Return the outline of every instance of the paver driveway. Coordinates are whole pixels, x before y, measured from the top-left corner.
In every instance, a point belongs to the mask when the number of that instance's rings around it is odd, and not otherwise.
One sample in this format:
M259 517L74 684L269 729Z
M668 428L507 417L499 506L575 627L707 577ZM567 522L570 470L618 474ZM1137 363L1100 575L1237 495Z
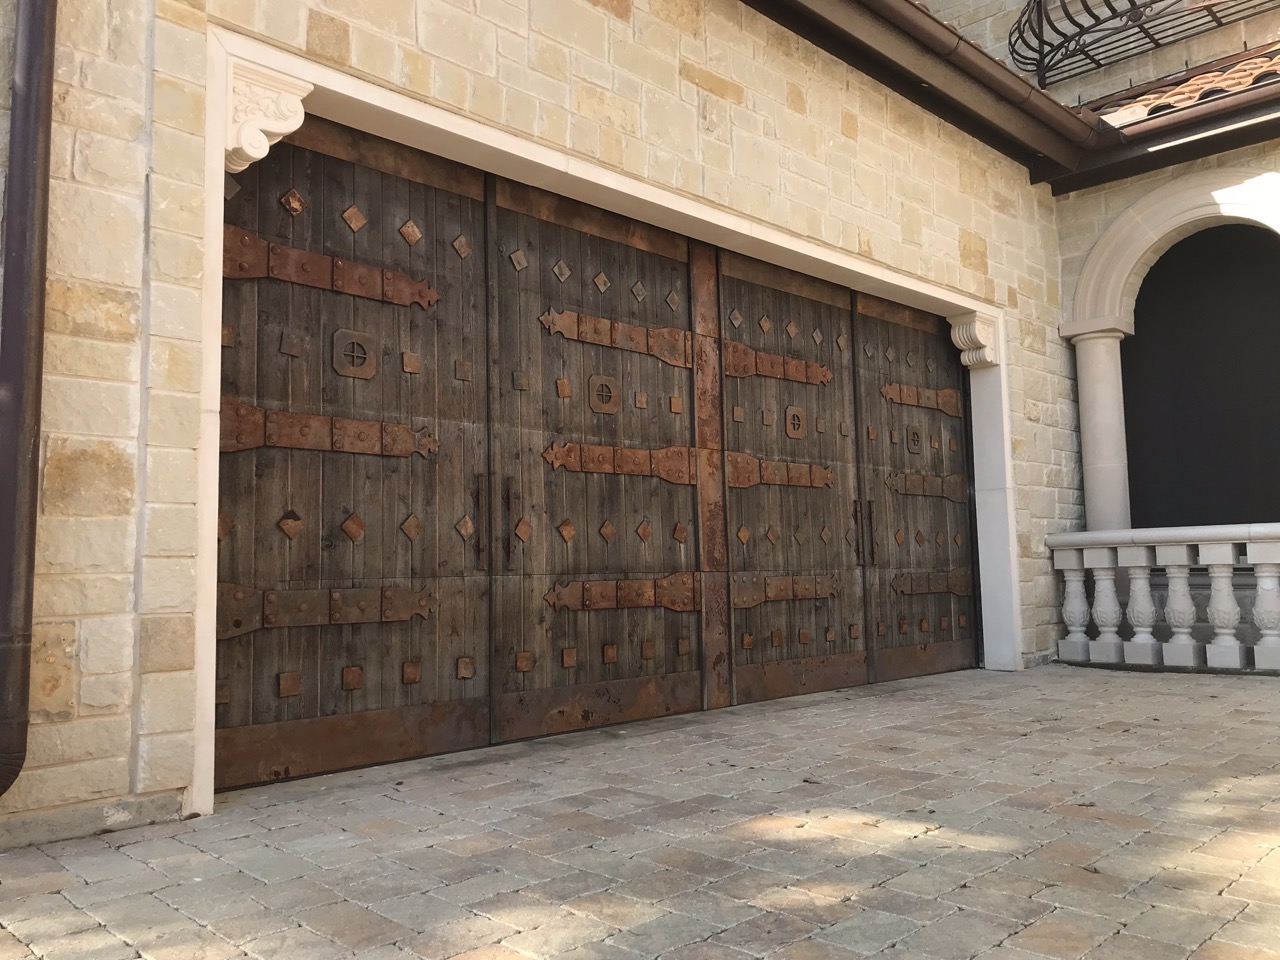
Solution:
M675 718L245 791L221 797L214 816L16 851L0 857L0 957L100 958L326 958L520 960L526 958L719 960L853 958L1069 958L1280 960L1280 680L1265 678L1145 675L1050 667L1015 675L964 673Z

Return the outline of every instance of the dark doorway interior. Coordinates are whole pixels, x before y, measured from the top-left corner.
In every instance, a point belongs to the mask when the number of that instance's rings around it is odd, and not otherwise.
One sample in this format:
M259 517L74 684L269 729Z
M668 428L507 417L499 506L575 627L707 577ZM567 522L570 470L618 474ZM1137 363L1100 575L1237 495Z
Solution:
M1122 342L1122 355L1132 523L1136 527L1280 521L1280 236L1260 227L1233 225L1207 229L1177 243L1152 267L1141 287L1135 310L1135 336Z

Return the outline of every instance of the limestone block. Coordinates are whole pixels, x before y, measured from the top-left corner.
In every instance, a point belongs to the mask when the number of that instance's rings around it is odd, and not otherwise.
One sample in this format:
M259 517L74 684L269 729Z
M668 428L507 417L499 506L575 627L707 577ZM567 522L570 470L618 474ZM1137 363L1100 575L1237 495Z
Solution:
M33 723L29 728L27 766L37 767L99 759L127 757L131 750L131 719L128 715L110 717L84 718L68 723Z
M153 175L150 181L151 191L151 214L153 226L163 230L172 231L199 238L203 230L204 205L202 192L193 188L190 183Z
M150 262L152 275L156 280L194 285L199 282L203 274L203 242L196 238L153 228L150 245Z
M53 181L50 191L50 219L52 223L68 225L63 229L52 229L49 240L49 271L56 275L132 287L140 286L142 270L142 243L144 235L143 205L140 198L126 197L83 185Z
M633 13L633 0L585 0L592 6L602 10L623 21L629 21Z
M263 33L283 44L299 49L303 48L306 42L307 6L295 0L273 0L263 6L261 13Z
M195 503L198 487L197 457L195 451L163 448L149 448L147 454L147 497L150 502Z
M187 787L192 783L194 767L194 736L189 733L168 733L141 737L138 742L138 772L134 787L137 792L142 793L168 789L178 789Z
M155 23L155 69L159 71L196 84L204 84L206 75L206 41L203 32L185 28L176 24L161 20Z
M141 313L140 297L136 292L100 286L95 284L52 277L48 282L46 294L46 332L120 342L131 342L137 340Z
M698 137L697 111L694 106L653 87L646 87L643 94L641 108L642 131L647 141L682 156L691 157L696 156Z
M572 112L609 128L613 128L625 134L638 135L640 130L640 112L639 105L625 100L610 91L588 85L578 84L573 87Z
M128 101L139 99L146 84L146 75L141 63L128 65L105 60L89 59L84 62L80 72L79 82L84 88L93 92Z
M605 14L586 8L577 0L538 0L530 9L530 22L534 31L555 39L569 47L597 60L608 61L609 21ZM432 8L427 22L434 20L438 11L457 10L442 4L437 0L425 0L423 8ZM434 52L425 36L421 41L424 48ZM486 72L478 62L475 69Z
M30 710L32 718L42 720L69 720L75 715L76 703L75 690L80 675L76 655L76 623L69 621L34 623L32 630Z
M58 18L56 37L57 43L94 56L105 56L108 51L108 39L109 7L108 0L78 0L74 16L63 16Z
M41 509L45 515L78 516L124 516L133 513L136 493L136 449L132 444L117 441L55 436L48 439L42 476Z
M142 67L147 64L151 33L151 21L153 6L151 0L111 0L111 13L109 45L111 59L117 64Z
M652 15L675 26L683 36L699 39L704 35L704 24L706 17L706 0L650 0L649 8Z
M138 139L145 128L145 118L141 101L110 97L79 87L55 81L52 107L54 120L72 127L89 130L123 140L130 141Z
M185 504L148 504L145 510L145 528L144 547L147 557L170 556L192 557L196 555L197 537L197 518L195 505Z
M130 615L88 618L80 623L80 656L81 668L84 675L117 673L133 670L136 630L136 618Z
M199 398L192 395L152 391L148 413L147 440L149 444L188 448L193 448L198 437L199 425Z
M42 517L37 525L36 573L131 573L136 559L137 539L135 520L131 517L105 518L90 518Z
M157 174L187 183L202 185L204 176L203 155L204 143L201 137L167 127L152 127L153 144L152 169Z
M144 734L191 730L194 726L195 708L195 680L193 671L146 673L141 676L139 692L140 703L139 732Z
M394 41L386 37L368 30L352 28L352 67L362 72L386 80L393 80L398 66L398 47Z
M196 576L194 560L183 558L144 557L141 564L140 609L144 613L185 612L194 609Z
M45 619L124 613L133 609L133 596L134 580L133 576L86 574L64 575L36 575L33 596L34 617Z
M201 345L188 341L152 337L149 363L149 385L154 389L198 393L201 385L201 371L200 367Z
M135 437L138 429L139 390L136 384L46 375L44 379L44 391L41 414L41 426L46 432L96 435L129 438Z
M60 803L74 803L106 797L122 796L129 791L129 761L122 757L112 757L46 767L27 767L13 786L0 800L0 814L48 806L50 797L57 797Z
M313 9L308 15L306 49L309 54L320 60L346 67L351 61L351 28L345 21Z
M80 682L80 706L79 711L81 715L119 714L128 712L132 701L133 685L133 674L123 673L98 675L83 677Z
M191 614L149 615L141 618L140 668L145 672L185 670L193 669L195 664L195 619Z
M150 297L150 313L151 331L153 335L198 342L202 340L201 313L201 293L197 288L156 282L151 284Z
M57 376L82 377L132 382L138 380L138 366L139 350L137 344L107 343L49 333L46 337L44 371L45 376Z
M413 40L415 36L415 0L380 0L374 5L365 0L325 0L324 7L338 18L366 25L400 40Z
M196 135L203 134L204 124L205 98L203 87L160 74L153 80L153 119L156 124L168 126Z

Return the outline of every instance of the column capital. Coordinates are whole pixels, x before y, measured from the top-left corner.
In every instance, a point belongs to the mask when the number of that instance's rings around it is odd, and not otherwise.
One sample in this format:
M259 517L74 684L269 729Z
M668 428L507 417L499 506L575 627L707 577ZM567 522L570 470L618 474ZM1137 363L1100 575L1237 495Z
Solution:
M266 156L271 146L300 127L305 117L302 99L312 91L313 85L272 69L233 57L229 59L227 79L227 120L225 166L228 172L237 173Z
M1101 335L1119 338L1134 335L1132 312L1127 316L1076 317L1059 325L1059 333L1065 339L1076 341L1089 337Z

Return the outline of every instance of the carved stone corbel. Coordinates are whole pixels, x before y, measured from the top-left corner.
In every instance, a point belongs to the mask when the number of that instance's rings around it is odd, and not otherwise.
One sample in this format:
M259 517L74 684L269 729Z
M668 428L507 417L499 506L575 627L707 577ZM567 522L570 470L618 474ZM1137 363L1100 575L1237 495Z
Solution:
M229 65L228 78L228 121L225 164L227 172L237 173L265 157L271 146L300 127L305 117L302 99L312 91L313 85L259 65L232 58Z
M962 351L962 362L966 367L975 368L991 367L1000 363L1000 357L997 320L993 317L975 313L962 317L949 318L953 343Z

